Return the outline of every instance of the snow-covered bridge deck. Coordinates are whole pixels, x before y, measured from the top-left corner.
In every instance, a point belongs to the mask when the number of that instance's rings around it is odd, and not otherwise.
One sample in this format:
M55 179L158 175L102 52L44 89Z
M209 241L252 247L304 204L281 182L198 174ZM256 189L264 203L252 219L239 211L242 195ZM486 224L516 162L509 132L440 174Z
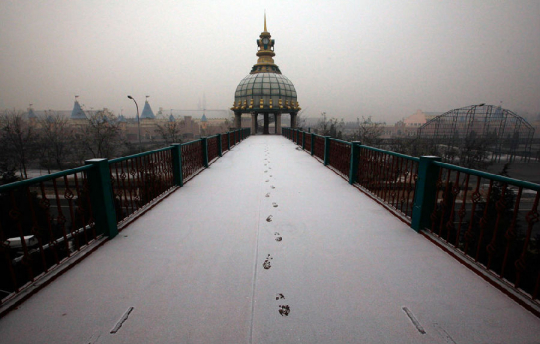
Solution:
M281 136L250 137L128 227L112 240L0 320L0 342L5 343L535 343L540 342L540 320L476 275L306 153L295 149L295 145Z

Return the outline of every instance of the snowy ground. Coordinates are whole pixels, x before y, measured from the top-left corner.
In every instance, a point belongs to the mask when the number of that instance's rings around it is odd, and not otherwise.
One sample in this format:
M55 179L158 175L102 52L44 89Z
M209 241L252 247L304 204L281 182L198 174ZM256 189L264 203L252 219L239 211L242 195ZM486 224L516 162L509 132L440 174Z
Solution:
M255 136L246 140L124 230L115 238L0 320L0 343L538 343L540 339L540 320L528 312L449 256L307 154L296 149L294 144L280 136Z

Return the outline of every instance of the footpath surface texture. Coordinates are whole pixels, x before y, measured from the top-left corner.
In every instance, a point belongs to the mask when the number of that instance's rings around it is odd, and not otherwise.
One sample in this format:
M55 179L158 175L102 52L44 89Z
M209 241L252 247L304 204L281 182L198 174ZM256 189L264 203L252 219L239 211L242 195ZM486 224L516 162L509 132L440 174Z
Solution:
M508 298L316 160L281 136L255 136L246 140L122 231L119 235L0 320L0 343L424 343L540 343L540 320Z

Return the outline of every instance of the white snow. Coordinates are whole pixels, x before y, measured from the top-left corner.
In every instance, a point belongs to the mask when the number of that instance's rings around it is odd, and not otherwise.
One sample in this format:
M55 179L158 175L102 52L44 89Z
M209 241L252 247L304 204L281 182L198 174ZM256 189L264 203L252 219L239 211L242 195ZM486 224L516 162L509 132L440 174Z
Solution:
M0 339L6 343L378 343L528 343L540 340L540 320L466 268L309 155L296 149L293 143L280 136L255 136L247 139L125 229L115 238L0 320ZM403 308L409 311L426 333L419 332ZM289 306L290 312L287 317L280 314L280 306ZM124 321L116 334L110 333L120 320ZM129 318L122 319L131 306Z

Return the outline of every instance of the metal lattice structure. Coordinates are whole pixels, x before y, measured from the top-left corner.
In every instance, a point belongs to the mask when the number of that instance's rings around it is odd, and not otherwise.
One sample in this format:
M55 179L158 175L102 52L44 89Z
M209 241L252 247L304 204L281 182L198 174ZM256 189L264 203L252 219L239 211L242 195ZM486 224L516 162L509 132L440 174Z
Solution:
M432 146L436 145L441 153L448 156L462 154L463 150L479 149L483 150L485 157L494 161L500 160L502 155L509 155L511 160L518 157L527 161L531 155L531 147L535 129L523 118L511 111L498 106L480 104L454 109L432 119L419 128L417 132L417 138L425 141Z

